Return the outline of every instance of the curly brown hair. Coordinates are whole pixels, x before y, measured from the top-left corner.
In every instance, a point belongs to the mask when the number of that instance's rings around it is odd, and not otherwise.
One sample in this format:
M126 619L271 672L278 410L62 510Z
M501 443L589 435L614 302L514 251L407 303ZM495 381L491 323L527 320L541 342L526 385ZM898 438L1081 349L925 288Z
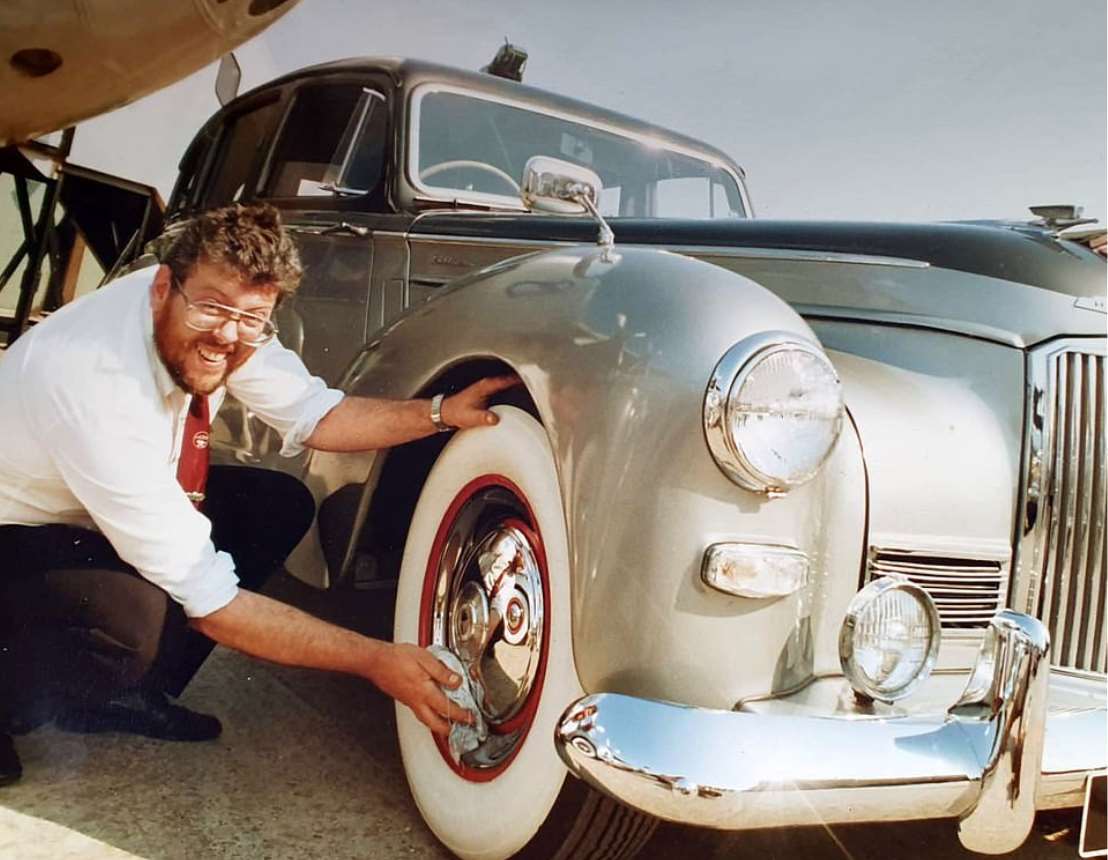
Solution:
M239 275L244 283L252 285L272 284L279 289L279 299L295 293L300 281L302 269L296 246L283 227L278 209L268 204L236 204L205 212L187 223L173 239L161 261L170 268L180 281L186 280L197 260L226 266Z

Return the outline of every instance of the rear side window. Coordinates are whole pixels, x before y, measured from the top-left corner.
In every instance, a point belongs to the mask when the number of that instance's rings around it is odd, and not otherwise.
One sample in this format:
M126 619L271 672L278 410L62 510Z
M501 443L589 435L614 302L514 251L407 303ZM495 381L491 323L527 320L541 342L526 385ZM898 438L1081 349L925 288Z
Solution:
M375 190L383 179L386 136L386 102L381 94L357 84L308 86L299 90L280 133L262 195L275 198L360 196Z
M268 133L277 119L280 105L279 97L276 93L270 101L247 109L229 118L222 129L214 162L201 203L202 209L222 205L252 196L246 187L257 168L263 154L263 147Z

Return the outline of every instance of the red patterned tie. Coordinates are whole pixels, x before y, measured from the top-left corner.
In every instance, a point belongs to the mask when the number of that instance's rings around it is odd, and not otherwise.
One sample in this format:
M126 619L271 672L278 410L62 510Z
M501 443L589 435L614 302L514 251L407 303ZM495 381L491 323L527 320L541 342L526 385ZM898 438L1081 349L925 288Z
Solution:
M177 473L178 481L196 508L200 509L203 501L209 465L209 439L210 423L207 396L193 395L184 427L184 433Z

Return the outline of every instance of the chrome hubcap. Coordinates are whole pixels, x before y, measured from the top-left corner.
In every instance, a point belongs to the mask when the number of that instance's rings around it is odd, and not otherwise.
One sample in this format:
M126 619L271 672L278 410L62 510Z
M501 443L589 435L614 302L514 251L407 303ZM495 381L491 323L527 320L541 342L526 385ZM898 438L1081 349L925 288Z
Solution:
M464 757L467 764L476 767L494 767L515 749L527 726L506 725L523 710L540 674L544 615L542 573L524 505L507 488L497 485L480 490L462 506L451 526L437 566L431 622L432 642L446 645L464 664L477 705L493 731L484 747Z

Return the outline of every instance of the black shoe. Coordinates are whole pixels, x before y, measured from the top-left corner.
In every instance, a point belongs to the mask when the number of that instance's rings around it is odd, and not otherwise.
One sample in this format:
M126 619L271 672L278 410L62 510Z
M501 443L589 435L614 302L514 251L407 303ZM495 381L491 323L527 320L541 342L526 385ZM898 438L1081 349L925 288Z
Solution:
M212 740L221 734L221 723L216 717L199 713L171 703L164 693L148 690L133 690L122 694L99 706L67 709L54 720L61 730L84 733L111 732L131 733L165 740L186 741Z
M0 732L0 786L8 785L19 780L22 775L22 766L10 735Z

